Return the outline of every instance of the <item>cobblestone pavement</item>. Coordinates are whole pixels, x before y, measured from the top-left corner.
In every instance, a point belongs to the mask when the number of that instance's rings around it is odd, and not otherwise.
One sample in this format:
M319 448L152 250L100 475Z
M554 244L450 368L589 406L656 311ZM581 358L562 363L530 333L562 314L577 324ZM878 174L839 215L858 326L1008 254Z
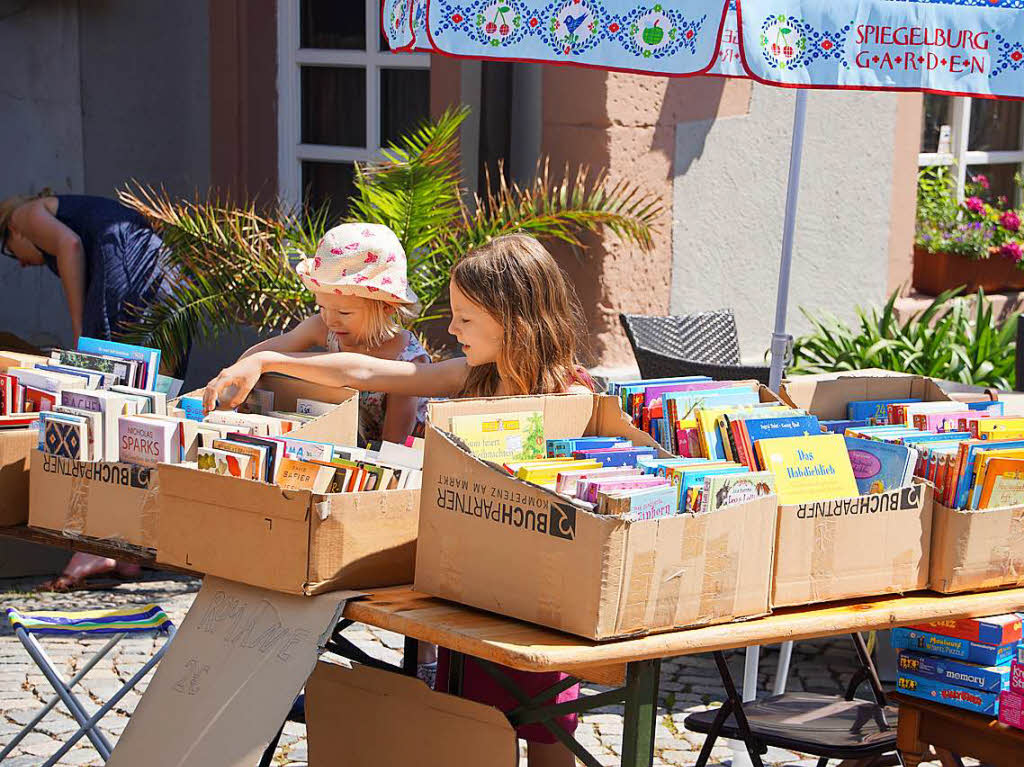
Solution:
M663 661L655 766L694 765L704 737L684 730L683 720L688 713L718 705L723 695L711 656L701 655ZM28 609L80 609L152 602L160 604L177 624L181 622L199 588L199 580L148 572L145 579L106 591L59 594L31 592L42 579L0 580L0 608L10 605ZM0 630L0 746L5 745L52 695L52 690L4 620ZM840 691L855 667L855 656L848 638L798 643L794 655L788 689L827 692ZM97 706L143 665L161 639L127 638L80 682L79 696ZM78 726L62 706L57 706L3 763L5 767L24 767L41 764ZM622 729L621 707L608 707L582 717L576 738L604 764L617 765ZM103 640L45 639L45 648L67 680L101 644ZM345 633L359 646L378 657L395 663L400 657L403 640L399 635L358 624ZM305 727L290 723L286 726L276 760L279 765L304 765L306 758ZM146 679L103 720L103 729L115 743L146 687ZM773 749L767 756L766 765L813 767L817 761L802 755ZM98 765L103 763L84 739L61 763L71 765ZM773 677L775 652L767 648L762 654L760 689L765 690ZM715 747L713 761L720 767L731 763L731 751L726 747ZM743 653L734 653L730 660L738 680L742 673ZM605 688L587 685L584 694L593 694Z

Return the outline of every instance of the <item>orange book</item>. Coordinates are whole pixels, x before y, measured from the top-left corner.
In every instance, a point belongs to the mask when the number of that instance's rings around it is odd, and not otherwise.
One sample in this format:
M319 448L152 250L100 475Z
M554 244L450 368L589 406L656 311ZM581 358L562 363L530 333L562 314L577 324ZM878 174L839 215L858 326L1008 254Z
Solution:
M1024 459L1016 458L992 458L986 463L982 489L978 505L978 509L999 508L1019 505L1024 502Z

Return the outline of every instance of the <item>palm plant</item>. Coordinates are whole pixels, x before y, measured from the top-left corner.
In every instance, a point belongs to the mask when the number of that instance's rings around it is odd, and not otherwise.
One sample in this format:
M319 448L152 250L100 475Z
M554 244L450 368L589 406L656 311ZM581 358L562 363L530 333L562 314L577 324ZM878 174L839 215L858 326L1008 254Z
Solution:
M447 315L446 298L450 269L461 255L499 235L516 231L583 249L581 234L605 226L624 240L648 250L652 244L652 228L662 208L657 200L626 180L612 184L604 172L593 174L583 166L554 177L544 160L533 182L523 186L507 182L500 168L495 186L466 205L458 158L458 130L468 111L454 108L383 149L383 161L356 167L355 194L348 202L348 220L385 224L395 232L409 256L409 283L420 299L423 311L409 326ZM178 201L161 190L135 185L119 193L120 200L146 217L168 246L169 289L127 326L125 336L130 342L161 348L171 365L180 363L191 340L209 340L247 325L263 333L281 332L315 311L315 301L296 276L293 262L311 252L332 222L326 208L291 210L279 204L264 212L253 203L238 205L214 198Z
M882 309L857 310L858 321L853 328L829 313L816 316L802 310L813 327L812 332L795 340L793 348L794 365L788 371L794 374L817 373L875 367L1002 389L1012 389L1015 377L1016 313L998 322L982 291L975 296L974 306L955 289L941 293L924 311L900 322L893 310L900 291L894 292Z

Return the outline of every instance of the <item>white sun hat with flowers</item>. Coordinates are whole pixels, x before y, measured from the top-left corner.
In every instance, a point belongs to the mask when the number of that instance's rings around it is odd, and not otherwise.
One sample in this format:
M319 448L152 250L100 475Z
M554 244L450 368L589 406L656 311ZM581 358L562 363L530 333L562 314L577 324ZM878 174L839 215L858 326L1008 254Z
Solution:
M348 223L331 228L321 240L313 257L300 260L296 266L297 273L307 288L313 292L353 295L400 304L415 304L419 300L408 284L406 254L396 235L388 227L378 224Z

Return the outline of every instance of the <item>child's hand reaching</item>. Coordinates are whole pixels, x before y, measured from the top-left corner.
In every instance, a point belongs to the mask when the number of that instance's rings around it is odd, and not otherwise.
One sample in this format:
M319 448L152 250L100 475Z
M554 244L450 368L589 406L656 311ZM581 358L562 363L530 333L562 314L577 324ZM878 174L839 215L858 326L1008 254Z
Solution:
M207 384L203 394L204 413L209 413L219 405L220 409L232 409L243 403L256 384L263 373L262 364L257 354L242 359L221 371L219 375Z

